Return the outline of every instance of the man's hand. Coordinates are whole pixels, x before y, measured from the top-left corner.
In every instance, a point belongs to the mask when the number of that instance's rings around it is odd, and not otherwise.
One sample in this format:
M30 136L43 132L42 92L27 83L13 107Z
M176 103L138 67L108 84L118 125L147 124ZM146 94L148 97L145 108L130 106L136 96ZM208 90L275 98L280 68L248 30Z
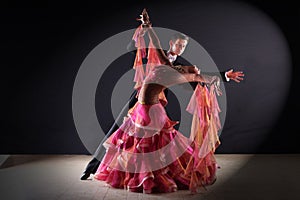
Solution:
M242 80L243 80L244 74L242 71L238 71L234 72L232 68L231 70L230 70L226 72L226 75L229 79L234 81L238 83Z

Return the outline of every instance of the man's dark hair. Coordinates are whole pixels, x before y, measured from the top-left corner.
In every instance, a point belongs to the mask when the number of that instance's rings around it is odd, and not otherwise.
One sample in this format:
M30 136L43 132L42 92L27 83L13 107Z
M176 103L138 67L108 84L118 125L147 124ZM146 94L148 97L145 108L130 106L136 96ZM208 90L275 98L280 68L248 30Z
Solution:
M171 36L171 40L174 42L176 42L177 39L181 39L189 41L189 37L186 35L182 33L176 33Z

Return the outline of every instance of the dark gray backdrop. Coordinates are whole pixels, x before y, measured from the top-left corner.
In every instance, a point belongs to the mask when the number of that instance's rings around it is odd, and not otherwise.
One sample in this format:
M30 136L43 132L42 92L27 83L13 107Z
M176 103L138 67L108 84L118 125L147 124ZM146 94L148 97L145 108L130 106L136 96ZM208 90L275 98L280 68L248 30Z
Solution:
M297 81L299 70L295 69L299 61L297 57L299 51L299 10L290 2L279 3L248 0L249 1L140 1L136 3L121 3L109 2L109 5L91 4L83 1L75 4L65 4L52 2L35 4L27 3L10 4L1 7L1 54L3 115L0 148L0 154L35 153L57 153L66 154L89 153L78 137L72 115L72 90L76 74L81 64L90 51L105 39L125 30L136 28L138 24L135 20L143 8L147 8L154 26L177 30L190 36L203 46L211 56L221 71L231 68L240 69L246 73L245 80L239 84L231 82L225 85L227 97L227 115L221 138L222 145L218 148L217 153L299 153L297 142L299 130L296 117L299 111ZM109 66L105 76L101 78L95 99L97 113L105 114L107 118L99 118L99 122L104 130L108 129L113 120L110 108L110 96L114 81L131 68L132 55L124 55ZM188 46L185 54L189 53Z

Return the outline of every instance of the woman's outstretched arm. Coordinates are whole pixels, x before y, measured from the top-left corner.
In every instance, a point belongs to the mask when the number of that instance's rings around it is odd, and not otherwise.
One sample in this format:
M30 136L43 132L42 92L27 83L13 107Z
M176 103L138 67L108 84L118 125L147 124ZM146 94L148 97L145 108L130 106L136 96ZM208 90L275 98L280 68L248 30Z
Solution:
M221 81L219 80L221 79L217 76L213 76L203 75L197 73L183 72L179 66L175 66L159 65L153 70L153 74L152 74L145 79L145 83L154 83L162 85L165 87L169 87L175 85L190 82L198 82L206 84L212 84L215 82Z
M151 41L158 56L161 63L162 64L169 65L167 66L172 66L172 64L169 60L162 48L158 37L154 30L150 25L148 28L147 26L148 37L149 35L150 41Z
M140 14L141 18L139 19L142 23L143 30L143 33L148 32L148 34L150 41L153 45L153 46L151 50L155 50L157 55L159 58L160 63L165 65L172 66L172 64L169 60L162 48L160 42L160 41L157 35L152 27L152 25L151 23L147 12L146 9L143 9L143 11L141 15Z

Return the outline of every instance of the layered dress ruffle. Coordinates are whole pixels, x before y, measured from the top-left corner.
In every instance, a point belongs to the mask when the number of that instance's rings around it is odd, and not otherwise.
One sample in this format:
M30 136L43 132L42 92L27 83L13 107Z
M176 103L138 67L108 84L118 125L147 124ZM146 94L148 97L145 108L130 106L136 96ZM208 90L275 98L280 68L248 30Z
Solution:
M105 181L111 186L117 188L124 188L136 192L143 192L147 193L156 192L172 192L181 189L189 189L194 193L198 187L209 185L213 183L215 179L216 169L216 161L212 152L207 153L204 157L199 157L200 148L198 144L175 129L174 126L178 123L169 119L162 104L147 105L137 102L135 106L131 109L120 128L110 136L104 144L107 150L95 175L94 178L100 180Z

